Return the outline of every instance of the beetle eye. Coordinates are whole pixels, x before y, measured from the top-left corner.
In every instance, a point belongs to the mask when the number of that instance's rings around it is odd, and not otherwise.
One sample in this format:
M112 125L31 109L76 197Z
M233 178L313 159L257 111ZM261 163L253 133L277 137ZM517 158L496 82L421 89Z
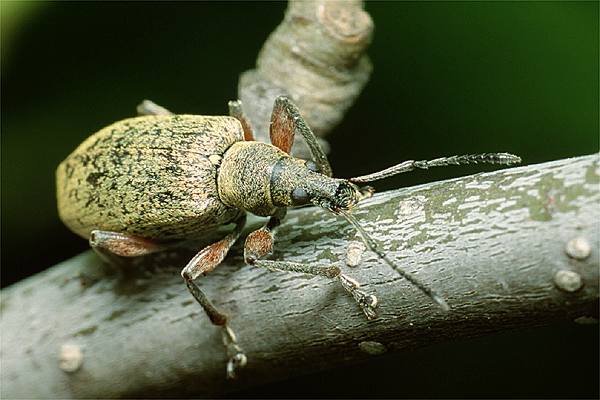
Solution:
M313 172L320 172L320 170L318 166L314 161L310 160L308 160L305 165L307 169L308 169Z
M300 188L297 188L292 191L291 196L291 200L292 198L293 205L303 205L308 203L310 199L309 198L309 194L304 189Z

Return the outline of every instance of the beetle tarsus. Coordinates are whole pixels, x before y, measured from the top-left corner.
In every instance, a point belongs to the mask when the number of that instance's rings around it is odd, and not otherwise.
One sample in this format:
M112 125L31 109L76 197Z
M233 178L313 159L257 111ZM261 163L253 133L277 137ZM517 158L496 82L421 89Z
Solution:
M378 317L376 310L378 306L378 300L376 296L369 294L364 291L360 289L360 284L356 281L348 276L343 274L339 274L339 279L344 289L350 293L361 308L368 320L372 320Z
M227 379L235 379L237 376L237 371L241 368L245 366L247 362L247 358L245 354L240 352L235 354L234 356L230 358L227 364Z
M237 376L237 371L242 368L247 364L247 358L240 346L238 345L235 333L233 331L228 325L224 325L222 333L223 333L223 342L227 349L227 352L230 357L228 361L226 370L228 379L235 379Z

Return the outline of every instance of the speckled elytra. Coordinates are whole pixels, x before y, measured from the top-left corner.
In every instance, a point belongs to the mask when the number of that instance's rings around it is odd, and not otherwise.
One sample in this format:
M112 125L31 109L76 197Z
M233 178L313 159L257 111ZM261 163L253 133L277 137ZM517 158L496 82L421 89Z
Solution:
M246 357L227 321L227 317L208 300L194 280L218 266L241 233L247 212L271 218L262 227L247 236L244 248L244 259L247 264L268 269L318 275L338 280L354 298L368 319L376 318L377 297L361 290L358 282L345 274L335 265L321 266L263 259L273 250L274 231L284 217L288 207L314 204L344 217L357 231L367 248L375 253L387 264L445 309L449 308L442 297L399 267L387 256L350 212L359 201L373 193L370 187L361 188L356 185L420 168L481 162L509 165L520 161L519 157L505 153L491 153L441 158L429 161L407 161L376 173L348 179L334 179L326 156L294 104L285 97L278 97L274 104L270 128L271 144L256 142L250 124L243 114L240 101L229 102L230 116L175 115L151 102L145 102L137 109L142 116L119 121L93 134L62 162L56 171L58 211L61 219L72 231L89 240L90 245L103 257L134 257L163 250L174 242L197 237L219 226L234 223L236 228L224 238L202 249L183 269L181 274L192 294L206 312L213 324L222 327L224 340L229 356L227 375L233 378L238 367L245 365ZM289 156L296 133L303 135L313 159L308 161Z

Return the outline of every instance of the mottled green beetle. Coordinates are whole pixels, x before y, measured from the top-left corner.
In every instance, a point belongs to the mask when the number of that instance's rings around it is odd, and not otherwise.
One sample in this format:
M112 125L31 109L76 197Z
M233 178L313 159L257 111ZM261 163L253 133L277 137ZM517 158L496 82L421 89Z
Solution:
M87 139L59 165L56 173L58 210L62 220L72 231L89 240L91 246L102 256L139 256L162 250L175 241L198 237L219 226L235 222L235 228L223 239L201 250L185 267L181 273L191 293L204 309L213 323L223 328L224 340L230 357L226 375L233 377L238 366L246 364L246 358L228 324L226 315L214 307L194 281L201 275L210 272L223 260L244 226L246 212L270 217L265 225L248 236L245 243L244 258L248 264L273 270L307 273L337 279L354 298L369 320L376 317L377 298L361 290L358 282L343 273L337 265L319 266L261 259L273 251L274 230L285 216L287 207L314 204L346 218L360 234L367 248L374 252L396 271L424 292L443 308L449 309L443 298L396 265L377 245L349 212L358 202L373 193L370 188L360 188L355 184L372 181L418 168L425 169L435 166L484 162L509 165L521 161L518 157L505 153L494 153L443 158L430 161L407 161L377 173L349 179L332 179L330 166L313 133L304 122L297 108L286 97L278 97L274 104L270 129L271 144L253 141L253 133L238 101L230 102L230 116L174 115L153 103L145 102L138 110L143 116L127 119L108 126ZM304 136L314 160L306 161L288 155L296 133Z

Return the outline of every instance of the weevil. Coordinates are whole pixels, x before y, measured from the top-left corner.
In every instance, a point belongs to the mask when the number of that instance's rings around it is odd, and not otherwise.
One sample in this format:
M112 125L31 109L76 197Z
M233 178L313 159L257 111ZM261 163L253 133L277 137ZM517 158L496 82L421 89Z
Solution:
M58 210L61 219L73 232L89 240L91 247L105 257L135 257L164 250L174 242L196 238L222 225L234 223L234 229L222 239L200 250L183 269L181 274L191 294L203 308L213 324L221 327L229 359L226 366L227 376L232 377L247 360L225 313L215 307L198 286L197 279L219 265L240 235L248 213L269 218L264 225L247 236L244 247L244 260L248 265L274 270L317 275L336 280L351 294L368 319L376 318L377 297L361 289L360 284L335 265L315 265L265 259L273 250L275 228L280 225L289 207L315 205L343 217L354 227L366 247L445 310L450 309L443 297L397 265L370 236L351 212L360 201L373 193L372 188L358 185L409 171L453 164L486 163L509 165L520 162L520 158L509 153L491 153L440 158L428 161L407 161L376 173L347 179L334 178L327 158L295 105L285 97L278 97L274 103L270 127L271 144L254 141L252 129L239 101L229 102L230 116L175 115L151 102L145 102L137 109L141 116L116 122L89 137L59 165L56 173ZM308 161L292 157L290 152L294 137L299 134L306 140L312 156Z

